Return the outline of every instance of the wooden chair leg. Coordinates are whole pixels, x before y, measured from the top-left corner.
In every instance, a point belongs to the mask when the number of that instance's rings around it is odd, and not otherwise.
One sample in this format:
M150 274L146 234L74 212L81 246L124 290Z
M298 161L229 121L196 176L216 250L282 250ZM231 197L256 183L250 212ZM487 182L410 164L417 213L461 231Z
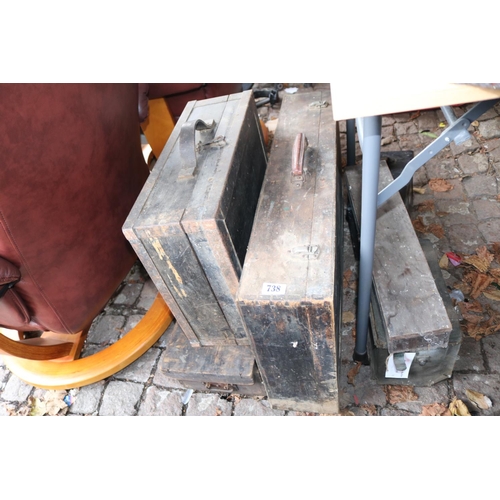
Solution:
M56 390L76 388L91 384L104 379L118 372L136 360L150 348L161 336L174 319L170 310L160 295L158 294L150 309L139 323L123 337L112 345L95 354L85 358L63 362L56 360L45 361L31 360L10 356L3 357L3 361L9 370L25 382L39 388Z
M80 342L80 334L70 336L53 334L52 332L45 332L41 337L26 339L20 334L20 340L13 340L12 336L18 336L18 332L11 330L2 330L0 334L0 354L20 358L31 360L52 360L57 358L70 359L73 351L76 352L75 347L75 340L77 346Z

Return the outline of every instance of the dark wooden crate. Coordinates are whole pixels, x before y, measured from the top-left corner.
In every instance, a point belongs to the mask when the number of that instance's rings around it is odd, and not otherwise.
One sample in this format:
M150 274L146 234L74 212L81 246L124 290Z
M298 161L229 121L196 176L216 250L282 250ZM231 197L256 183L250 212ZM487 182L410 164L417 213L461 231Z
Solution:
M421 387L427 387L451 378L455 364L457 360L462 341L462 335L458 315L453 305L439 266L436 253L429 240L422 239L420 243L436 283L437 288L441 296L451 323L452 329L446 346L420 350L415 350L415 355L406 378L389 378L386 374L387 360L390 354L387 348L387 333L384 327L380 306L375 295L372 298L371 313L370 318L372 335L368 336L368 349L373 378L380 384L407 385ZM373 340L378 339L377 346Z
M332 115L329 90L318 90L284 96L281 106L280 116L240 283L238 302L254 347L257 362L271 405L278 409L332 413L338 413L338 330L340 317L341 247L342 219L338 148L338 129ZM309 145L305 157L306 170L303 176L303 183L294 181L291 174L292 151L296 137L300 132L306 135Z
M452 305L432 244L426 239L418 240L401 194L397 194L379 209L377 225L374 265L374 275L370 313L370 334L368 340L368 348L373 377L379 384L430 386L451 377L461 344L462 336L457 315ZM346 182L348 189L348 204L347 211L352 213L351 235L354 248L359 244L359 220L361 200L361 166L346 168ZM386 367L389 355L416 353L407 375L399 377L387 377ZM394 179L386 162L382 160L380 168L380 189ZM401 291L394 294L393 289Z
M165 300L192 346L250 345L235 299L258 198L267 163L259 121L252 92L248 92L188 103L124 226L124 232ZM213 129L195 131L194 124L200 120L206 123L215 121Z
M373 285L374 295L377 299L386 334L383 345L376 335L374 339L376 345L387 348L390 353L408 352L447 347L452 327L442 298L436 286L435 280L420 244L401 196L397 193L378 209L374 254L373 273ZM358 228L361 209L361 167L347 167L345 173L348 187L349 203ZM391 182L393 178L386 162L382 161L380 165L379 190Z

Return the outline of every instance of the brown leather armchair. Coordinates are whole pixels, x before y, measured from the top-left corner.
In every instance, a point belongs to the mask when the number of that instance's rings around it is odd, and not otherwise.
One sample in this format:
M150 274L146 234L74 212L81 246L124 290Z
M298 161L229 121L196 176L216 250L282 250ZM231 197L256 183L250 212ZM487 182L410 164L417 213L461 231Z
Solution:
M144 122L143 106L148 100L169 102L163 109L163 118L154 125L161 125L163 142L171 132L163 126L175 120L167 109L171 106L175 115L180 114L187 101L240 91L240 84L26 84L0 84L0 329L0 351L8 368L22 379L34 386L53 389L77 387L98 381L120 370L143 354L164 332L174 317L159 295L141 322L115 344L92 356L77 360L87 332L94 318L101 312L136 260L136 256L122 232L122 227L148 175L148 168L142 156L139 122Z
M140 117L142 122L147 116L147 99L155 99L164 98L167 104L173 119L177 121L188 102L194 100L201 100L241 92L243 89L241 83L152 83L148 84L140 84L142 98L140 109Z
M51 381L29 382L44 387L85 385L65 373L60 383L61 370L47 361L77 355L84 340L74 341L75 334L83 339L94 318L101 312L136 260L136 255L123 235L121 228L148 175L148 169L141 152L137 84L0 84L0 325L12 331L19 331L18 338L13 338L6 329L0 336L0 351L15 358L4 357L11 370L47 372ZM97 360L87 359L87 368L93 364L91 382L122 368L142 354L165 330L172 317L159 297L155 306L157 319L164 318L151 329L140 327L140 349L129 345L135 332L118 347L124 347L119 357L98 374L94 371ZM83 370L79 364L62 370ZM52 332L55 337L28 332ZM25 358L38 361L29 363Z

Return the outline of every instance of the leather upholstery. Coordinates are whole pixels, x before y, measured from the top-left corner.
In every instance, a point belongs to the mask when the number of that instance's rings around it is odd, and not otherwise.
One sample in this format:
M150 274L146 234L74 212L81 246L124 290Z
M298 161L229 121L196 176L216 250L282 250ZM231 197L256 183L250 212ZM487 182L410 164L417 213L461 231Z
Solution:
M144 97L151 99L164 97L167 101L168 106L174 120L177 121L188 102L194 100L200 100L242 92L242 83L151 83L149 84L140 84L141 86L143 99L141 101L139 113L142 121L147 117L147 101Z
M50 330L62 333L74 333L86 327L99 314L130 269L137 257L120 230L148 175L148 170L141 152L139 120L137 112L138 84L0 84L0 256L21 272L21 280L0 299L0 325L23 330Z

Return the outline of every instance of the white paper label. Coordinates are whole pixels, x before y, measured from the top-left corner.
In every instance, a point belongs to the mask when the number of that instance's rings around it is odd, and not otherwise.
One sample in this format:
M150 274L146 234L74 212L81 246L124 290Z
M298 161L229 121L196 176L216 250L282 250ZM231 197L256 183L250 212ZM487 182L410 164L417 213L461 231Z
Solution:
M266 283L264 283L262 287L261 294L264 295L284 295L286 290L286 285L284 284Z
M386 367L385 378L408 378L411 365L416 354L417 353L404 353L404 361L406 368L404 371L398 370L395 365L394 360L394 355L390 354L386 361Z

